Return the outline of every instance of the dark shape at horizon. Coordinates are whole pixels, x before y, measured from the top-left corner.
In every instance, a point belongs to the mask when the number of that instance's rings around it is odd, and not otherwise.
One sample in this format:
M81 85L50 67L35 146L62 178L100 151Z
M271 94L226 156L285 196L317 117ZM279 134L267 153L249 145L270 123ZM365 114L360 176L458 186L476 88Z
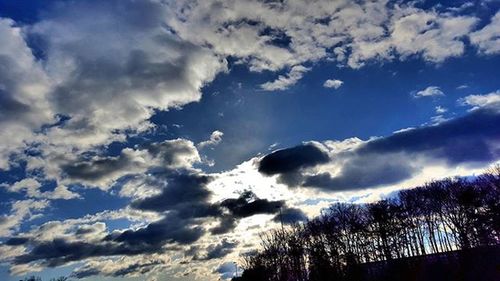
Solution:
M259 163L258 171L266 175L271 175L295 172L296 171L302 168L311 167L321 163L325 163L329 161L329 156L312 143L308 143L293 147L276 151L263 157Z

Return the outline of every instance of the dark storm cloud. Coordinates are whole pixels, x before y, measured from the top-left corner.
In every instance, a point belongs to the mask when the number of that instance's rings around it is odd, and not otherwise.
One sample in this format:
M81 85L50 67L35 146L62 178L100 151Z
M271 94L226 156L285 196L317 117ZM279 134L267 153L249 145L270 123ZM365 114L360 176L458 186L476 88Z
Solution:
M95 243L91 243L79 241L69 241L63 238L57 238L50 241L38 242L34 243L33 247L28 253L15 257L13 262L16 264L24 264L36 261L43 261L42 264L46 266L53 267L65 264L69 262L82 260L86 258L104 256L129 255L134 255L146 253L153 253L158 251L159 249L150 245L146 245L149 247L133 245L112 243L107 242Z
M360 154L355 153L348 155L348 159L342 166L341 174L334 176L326 172L310 176L305 176L302 185L306 186L336 190L345 190L370 187L375 187L380 185L396 183L411 177L414 173L418 171L418 167L408 161L408 155L404 154L378 154L376 153Z
M258 214L273 214L279 211L279 207L280 208L284 206L284 201L270 201L266 199L260 199L255 196L255 194L250 191L246 191L237 198L226 199L220 203L221 206L228 209L233 216L237 218L242 218L252 216Z
M220 218L219 223L220 224L210 230L210 233L214 235L223 234L227 233L231 231L236 228L237 224L237 220L231 215L224 215Z
M329 190L347 190L374 187L387 184L394 184L410 178L422 169L423 164L416 161L425 158L426 163L434 161L444 161L450 166L461 164L482 164L494 161L500 156L500 151L496 146L500 141L500 114L493 110L482 109L473 111L462 117L450 120L439 124L412 129L396 133L390 136L370 140L354 150L338 153L332 161L339 160L341 171L335 175L325 172L314 175L304 175L301 171L290 173L286 170L279 173L279 180L291 186L299 185Z
M80 161L75 163L67 164L62 165L61 168L64 174L70 178L75 180L96 181L105 178L114 173L126 169L134 161L127 154L121 154L116 157L106 157L98 159L87 161Z
M75 161L69 162L63 159L57 159L54 161L61 161L60 167L63 175L68 179L81 182L105 187L121 177L131 174L144 172L151 169L158 170L169 170L189 168L191 165L199 160L198 152L192 142L184 139L175 139L157 143L152 143L132 148L124 148L118 156L95 156L87 159L83 157Z
M315 165L328 162L329 158L327 154L311 143L308 143L286 149L279 150L263 157L259 164L258 171L267 175L282 174L294 172L302 168L315 166Z
M17 246L26 244L29 240L29 238L25 237L12 237L14 238L9 238L8 240L4 242L4 245L13 246Z
M191 142L184 139L176 139L158 143L154 143L143 146L154 158L159 160L162 166L173 167L184 167L189 166L190 163L185 163L187 161L198 158L198 152L195 146Z
M500 141L500 114L496 111L484 109L482 110L476 110L462 117L458 118L432 126L423 127L396 133L391 136L374 140L369 142L357 150L357 154L384 153L395 153L399 152L412 153L432 153L433 157L446 160L450 165L468 162L486 162L494 160L498 157L499 151L491 148L490 143Z
M294 223L306 221L308 219L306 215L299 209L295 208L285 208L278 214L273 218L273 221L282 223L287 224L292 224Z
M131 229L123 231L116 231L108 235L103 239L92 243L83 241L71 241L64 238L57 238L50 241L30 241L12 240L9 244L23 243L29 243L30 249L28 253L15 257L14 264L24 264L36 261L41 261L46 266L52 267L62 265L73 261L77 261L93 257L112 256L124 255L127 256L143 254L160 253L163 251L163 246L167 244L189 244L198 240L205 232L203 227L196 223L191 219L185 219L180 217L174 212L167 214L164 218L159 221L151 223L145 227L137 229Z
M146 249L150 246L160 247L165 244L168 243L189 244L198 240L205 232L203 227L191 219L186 219L181 217L175 212L170 212L160 221L152 223L145 227L135 230L130 229L123 232L113 233L107 236L104 240L117 242L134 247L139 247L144 246Z
M173 173L166 175L166 182L162 182L161 193L157 195L132 202L131 206L136 209L160 212L162 212L173 209L183 209L192 212L194 217L201 217L210 214L213 210L206 203L211 193L205 186L210 182L211 178L205 175L192 174L188 174L173 172ZM207 212L206 215L202 213Z
M58 266L70 262L95 257L160 253L165 250L167 245L189 245L199 240L206 232L204 224L210 220L219 220L219 225L209 231L213 234L223 234L234 229L239 219L259 214L276 214L280 208L285 206L284 201L273 201L259 198L250 191L245 192L237 198L224 200L218 203L209 203L211 193L206 186L210 181L211 177L191 171L162 169L155 172L157 188L162 189L159 194L133 202L131 206L136 209L154 211L164 216L161 220L153 222L142 228L111 232L98 242L73 241L63 238L58 238L51 241L37 241L11 238L8 242L13 245L29 243L28 252L15 258L14 263L19 264L24 264L36 261L41 261L43 265L51 267ZM231 252L237 243L224 240L220 243L209 247L200 259L207 260L222 257ZM77 228L75 237L87 234L94 230L87 228ZM97 274L93 269L77 272L79 278L86 276Z

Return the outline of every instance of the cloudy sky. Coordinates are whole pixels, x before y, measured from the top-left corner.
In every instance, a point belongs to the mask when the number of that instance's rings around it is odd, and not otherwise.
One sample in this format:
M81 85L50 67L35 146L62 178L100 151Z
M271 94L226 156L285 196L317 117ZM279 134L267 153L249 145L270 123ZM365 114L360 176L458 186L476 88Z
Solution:
M472 1L343 1L171 0L49 1L0 1L0 279L10 281L34 274L47 278L64 275L86 280L212 280L231 277L241 256L256 248L259 234L267 229L313 217L334 201L368 202L389 196L396 190L415 186L433 178L476 175L500 160L500 2L496 0Z

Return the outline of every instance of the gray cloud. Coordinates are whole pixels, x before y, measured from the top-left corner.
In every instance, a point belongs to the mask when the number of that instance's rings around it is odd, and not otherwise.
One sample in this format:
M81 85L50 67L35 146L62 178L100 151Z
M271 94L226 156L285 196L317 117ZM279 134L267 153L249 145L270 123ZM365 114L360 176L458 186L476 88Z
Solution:
M290 148L279 150L267 155L260 160L258 170L262 173L268 175L291 173L296 171L302 168L311 167L319 164L328 162L329 158L327 153L318 148L319 147L312 143L308 143Z
M278 214L273 218L273 221L285 224L293 224L295 223L307 221L307 215L299 209L295 208L285 208Z
M107 241L111 241L120 242L133 248L142 248L146 250L151 248L155 248L157 252L160 247L167 243L189 244L198 240L204 233L204 228L190 218L184 218L176 212L169 213L160 221L151 223L147 226L136 230L130 229L122 232L112 233L104 239Z
M202 256L195 255L194 258L196 260L209 260L222 258L226 256L232 252L237 246L239 243L235 241L230 241L227 239L223 239L220 243L216 244L209 245L206 250L206 254Z
M338 165L340 170L335 175L326 170L319 173L304 172L299 169L283 168L279 165L269 165L275 168L271 174L279 174L282 182L292 186L300 185L328 190L348 190L373 187L389 184L393 184L410 178L421 170L423 164L417 160L421 160L428 164L433 161L443 161L450 166L465 164L469 165L490 163L500 157L500 151L495 146L500 138L500 128L496 125L500 123L500 115L497 110L486 108L475 110L461 117L442 122L435 125L430 125L398 132L390 136L378 138L365 142L355 149L334 153L329 164ZM287 153L287 157L291 157L285 163L294 167L300 167L299 163L304 162L301 155ZM262 159L274 155L270 154Z
M265 199L261 199L255 196L254 192L248 191L244 191L238 198L232 199L226 199L220 203L221 206L229 210L232 215L237 218L242 218L252 216L258 214L273 214L278 212L280 208L285 205L285 201L272 201Z
M208 201L212 193L205 186L210 182L211 178L205 175L191 174L180 172L169 172L167 171L165 175L161 175L157 182L158 188L162 191L157 195L134 201L131 206L136 209L160 212L174 210L178 211L180 216L193 217L202 217L218 215L219 211L217 207L213 206Z
M90 185L95 185L99 186L103 189L108 189L110 185L123 176L137 173L141 173L153 168L158 167L171 170L176 169L190 168L195 163L201 161L197 149L191 141L183 139L174 139L156 143L150 143L134 149L130 148L124 148L118 156L96 156L85 159L83 155L77 160L70 160L62 158L53 159L53 163L59 163L62 176L66 182L78 182Z

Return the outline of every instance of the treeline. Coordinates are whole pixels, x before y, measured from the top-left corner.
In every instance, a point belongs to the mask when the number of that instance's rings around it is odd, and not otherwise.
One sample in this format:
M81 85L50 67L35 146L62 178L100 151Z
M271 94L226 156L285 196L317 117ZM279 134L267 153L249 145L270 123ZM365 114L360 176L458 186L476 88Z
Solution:
M237 280L265 280L274 281L295 280L300 281L341 280L354 280L353 275L359 265L371 263L433 254L493 245L498 245L500 241L500 165L484 174L472 179L457 178L434 181L419 187L400 191L394 197L369 204L353 204L341 203L333 205L320 216L310 221L290 227L282 227L261 235L261 250L243 258L244 274Z

